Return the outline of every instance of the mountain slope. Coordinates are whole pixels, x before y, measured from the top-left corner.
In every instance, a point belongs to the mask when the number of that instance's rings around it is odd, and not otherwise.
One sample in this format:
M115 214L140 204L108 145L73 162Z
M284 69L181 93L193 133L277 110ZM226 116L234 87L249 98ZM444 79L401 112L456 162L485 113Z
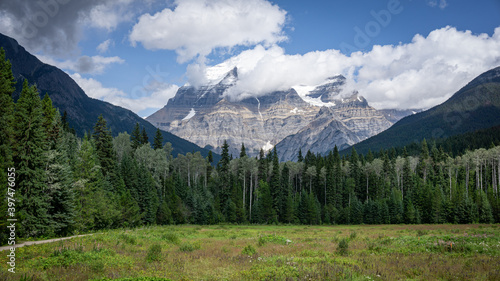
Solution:
M500 124L500 66L482 74L473 80L461 89L445 102L426 111L405 117L396 123L390 128L383 132L355 145L354 146L358 152L365 153L370 149L376 151L393 147L406 145L415 142L419 142L423 139L438 138L444 138L455 135L473 131L492 127Z
M380 132L390 127L392 124L386 117L384 113L370 107L365 99L355 94L349 99L341 101L334 101L335 106L329 107L322 107L314 120L297 133L286 138L276 145L277 151L281 161L297 160L299 150L305 152L309 150L314 153L324 154L333 149L336 144L339 149L346 148Z
M106 102L90 98L85 93L71 77L61 70L53 66L45 64L29 53L13 39L0 33L0 46L5 50L7 59L11 62L14 76L17 82L16 87L15 100L19 95L23 80L27 78L30 84L36 84L42 96L48 93L52 100L55 107L59 108L60 112L67 112L69 123L76 131L78 135L82 136L85 132L91 132L96 121L99 115L102 114L106 121L114 136L121 132L127 131L131 132L137 122L145 128L151 140L155 134L156 128L148 122L131 111L111 104ZM174 150L174 155L195 151L201 151L204 156L209 151L202 149L194 144L167 132L162 132L165 142L170 142Z

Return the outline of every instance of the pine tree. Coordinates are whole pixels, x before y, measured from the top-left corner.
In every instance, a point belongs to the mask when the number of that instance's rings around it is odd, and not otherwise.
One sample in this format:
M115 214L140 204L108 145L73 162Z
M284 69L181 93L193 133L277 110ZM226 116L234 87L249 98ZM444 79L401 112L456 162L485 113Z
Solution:
M132 147L134 150L138 148L143 142L142 137L143 139L142 133L141 135L140 127L139 123L136 123L133 130L131 135L131 139Z
M8 183L7 178L7 172L9 168L13 168L12 149L14 134L13 126L14 114L14 104L12 96L15 82L11 69L11 65L9 61L5 59L5 52L3 48L0 48L0 129L0 171L0 193L4 195L7 194ZM1 219L0 222L0 242L3 246L7 241L7 225L6 220ZM0 201L0 214L7 214L8 203L4 201Z
M299 148L298 157L298 162L303 162L304 159L302 153L301 148Z
M272 163L273 163L272 168L271 178L270 185L270 189L271 195L273 199L273 208L275 212L280 220L282 219L281 207L281 203L283 199L282 197L281 182L281 176L278 155L275 146L273 150Z
M46 162L44 150L46 143L46 137L44 131L42 105L37 89L33 86L29 87L26 79L23 84L21 95L15 107L14 128L15 132L14 159L17 176L17 191L21 198L19 204L19 218L21 222L21 227L20 236L36 237L48 234L51 230L49 216L48 212L49 208L49 198L46 190L44 169Z
M230 161L229 150L229 146L227 142L228 141L224 141L222 148L221 159L217 166L217 170L219 174L220 180L219 196L220 198L220 207L227 206L231 193L231 179L229 167ZM223 214L227 217L227 212ZM228 208L223 208L226 210Z
M74 228L76 212L75 211L75 195L72 186L73 178L73 174L69 165L68 151L62 135L52 140L54 143L54 148L47 151L46 182L50 198L51 198L49 211L51 223L54 228L54 234L61 236L65 236L71 234ZM60 115L57 111L54 117L53 128L61 129L62 124L60 119Z
M244 144L243 142L241 147L240 154L240 158L244 158L242 157L246 156L246 149L244 145Z
M157 128L153 144L153 149L162 149L163 147L163 136L159 128Z
M149 139L146 131L144 127L143 128L141 133L142 137L141 140L141 144L149 144Z
M114 171L116 163L115 157L115 153L113 147L113 139L107 127L106 121L101 114L98 119L94 127L93 136L94 141L95 145L97 151L98 159L102 168L102 172L104 176L105 176Z

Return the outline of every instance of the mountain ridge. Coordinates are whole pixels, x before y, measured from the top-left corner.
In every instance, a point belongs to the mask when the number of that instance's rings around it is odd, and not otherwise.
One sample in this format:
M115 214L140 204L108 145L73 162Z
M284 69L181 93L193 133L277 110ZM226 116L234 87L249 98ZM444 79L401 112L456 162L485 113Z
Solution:
M403 146L415 142L421 142L424 138L429 139L444 138L477 130L489 128L500 124L500 66L485 72L478 76L468 83L443 103L427 110L403 118L385 131L353 146L359 153L366 153L370 148L373 152L382 149L387 149L391 146Z
M16 81L16 90L14 94L14 99L18 99L21 89L23 80L27 79L30 84L36 84L41 95L49 94L55 107L59 108L60 112L67 111L68 121L75 130L78 136L82 136L87 132L91 132L96 121L101 113L106 120L108 127L114 136L121 132L127 132L131 133L136 123L139 123L141 127L144 127L151 140L155 134L156 128L148 122L131 111L127 109L102 101L88 97L85 93L78 85L68 74L54 66L43 63L37 58L30 53L14 39L0 33L0 47L3 47L6 53L6 58L12 63L12 71ZM168 132L162 131L164 142L170 142L173 147L173 154L184 153L195 151L200 151L203 155L207 155L208 151L203 149L192 143L182 139Z

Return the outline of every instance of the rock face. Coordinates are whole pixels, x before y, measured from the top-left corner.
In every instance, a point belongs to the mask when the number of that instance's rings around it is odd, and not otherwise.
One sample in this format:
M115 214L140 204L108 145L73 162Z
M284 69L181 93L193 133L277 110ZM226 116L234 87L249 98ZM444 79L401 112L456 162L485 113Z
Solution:
M202 87L183 86L178 91L175 97L169 101L167 105L146 119L154 125L220 154L222 143L227 139L232 155L238 157L241 144L245 145L247 153L253 156L258 154L261 149L268 150L276 146L281 159L285 161L295 159L299 150L305 151L310 150L316 153L326 153L336 145L343 148L352 145L386 129L393 124L383 113L369 106L366 100L355 92L347 99L338 98L346 79L342 76L333 76L319 86L298 86L286 91L277 91L264 96L235 101L229 99L223 94L238 82L238 69L234 68L218 79Z
M336 102L337 105L330 107L322 107L311 122L297 133L287 137L276 145L279 156L281 160L297 160L299 148L304 152L309 150L314 153L318 153L323 154L333 149L335 145L341 150L379 133L392 125L390 121L386 119L383 113L369 106L365 99L354 94L351 98L340 102Z

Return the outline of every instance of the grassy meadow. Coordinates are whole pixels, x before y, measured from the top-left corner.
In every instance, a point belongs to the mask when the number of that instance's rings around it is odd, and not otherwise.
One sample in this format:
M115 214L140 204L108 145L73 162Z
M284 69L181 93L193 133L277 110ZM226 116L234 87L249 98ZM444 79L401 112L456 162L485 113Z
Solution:
M252 226L221 225L209 226L158 226L127 230L113 230L99 234L51 243L17 248L16 253L16 274L8 273L7 250L1 253L0 280L136 280L386 280L500 280L500 225L441 225L370 225L348 226Z

